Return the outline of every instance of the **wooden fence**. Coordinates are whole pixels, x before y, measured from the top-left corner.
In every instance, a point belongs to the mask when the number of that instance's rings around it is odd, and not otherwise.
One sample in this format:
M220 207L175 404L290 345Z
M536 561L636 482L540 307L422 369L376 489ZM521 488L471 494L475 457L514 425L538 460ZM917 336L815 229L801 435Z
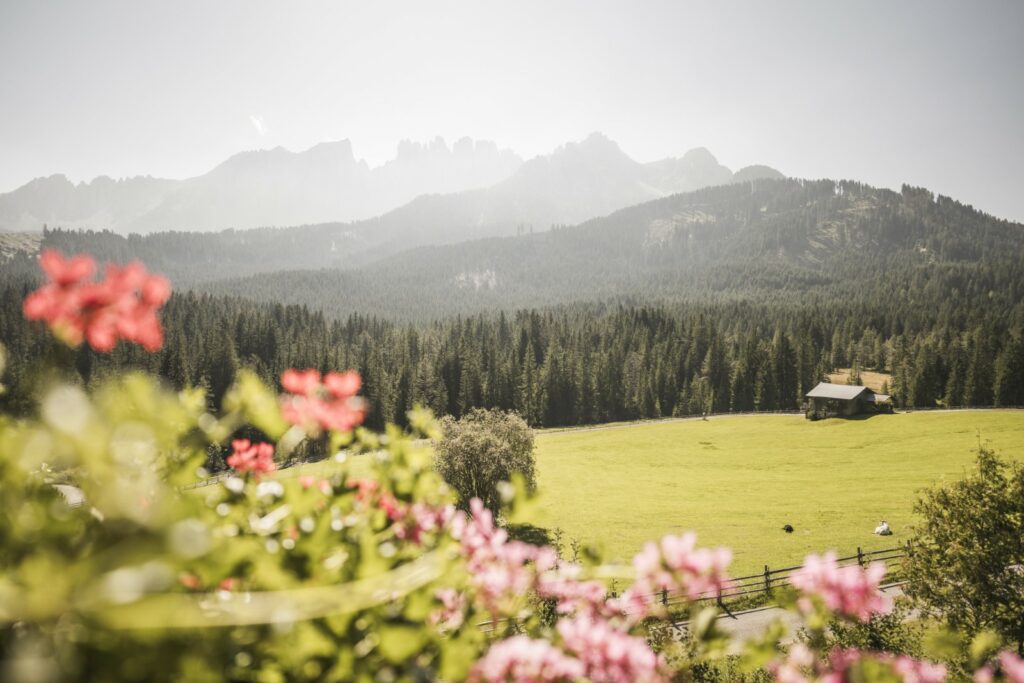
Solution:
M733 578L730 586L726 590L705 593L696 598L700 603L713 601L721 605L733 601L760 596L770 597L774 589L787 584L789 577L801 567L796 566L772 569L766 564L762 573ZM865 551L858 547L856 554L836 559L839 566L848 566L856 564L862 566L878 561L887 563L905 557L910 542L904 545L879 550ZM668 608L682 606L691 602L685 595L664 591L656 596Z
M720 592L712 591L701 595L693 602L684 594L665 591L655 594L648 594L647 598L656 598L671 612L674 607L685 607L695 602L714 602L728 611L728 603L759 596L770 599L775 588L780 588L787 584L790 576L801 567L801 565L774 569L765 564L763 572L746 576L733 578L729 588ZM873 562L888 562L901 559L906 556L910 543L891 548L869 551L864 551L858 546L856 554L836 559L840 566L860 565L864 566ZM491 632L510 621L507 617L496 620L489 620L478 623L478 627L485 632Z

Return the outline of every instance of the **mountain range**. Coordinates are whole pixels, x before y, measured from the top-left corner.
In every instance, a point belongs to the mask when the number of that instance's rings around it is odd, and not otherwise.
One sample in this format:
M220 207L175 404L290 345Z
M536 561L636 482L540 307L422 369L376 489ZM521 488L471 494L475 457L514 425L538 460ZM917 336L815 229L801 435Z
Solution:
M751 167L733 174L704 149L692 150L683 156L644 165L633 160L608 138L595 133L581 142L564 145L550 154L523 163L510 177L487 188L450 193L423 195L378 217L360 221L311 224L290 227L219 231L206 233L160 232L126 237L110 231L49 230L51 243L59 242L66 251L89 251L104 259L119 261L137 258L166 274L179 286L240 275L309 268L348 268L375 262L414 247L449 244L472 239L533 233L602 216L630 205L707 186L765 178L782 178L782 174L765 166Z
M374 168L354 156L350 141L325 142L299 153L280 148L238 153L203 175L183 180L136 177L122 180L100 177L88 183L72 184L63 174L37 179L0 197L0 227L9 231L39 231L44 224L69 228L105 229L124 234L171 230L202 231L363 219L381 214L424 193L443 193L490 185L511 175L523 162L517 155L490 142L460 139L450 147L439 137L426 145L403 140L394 159Z
M895 298L940 297L946 292L983 306L1020 307L1024 256L1024 225L999 220L952 199L908 186L897 192L852 182L761 179L745 185L719 186L648 202L575 226L532 235L476 240L453 245L421 247L359 269L291 271L208 283L201 288L209 292L271 302L304 304L334 317L369 311L400 319L420 319L584 301L769 300L803 305L810 301L881 301Z
M39 178L0 197L0 231L40 231L43 226L141 234L171 231L209 231L365 221L380 216L381 220L337 231L352 234L363 248L379 247L378 228L403 242L416 234L388 227L410 213L435 216L451 230L451 239L506 233L518 227L544 229L553 224L572 224L650 199L707 186L762 177L782 177L779 172L764 166L747 167L733 174L704 149L694 149L683 156L645 164L634 161L605 136L595 133L579 143L568 143L550 154L523 162L517 155L490 142L461 139L450 147L440 137L427 144L402 142L395 159L375 168L356 158L348 141L322 143L299 154L280 148L239 153L204 175L182 180L137 177L120 180L103 177L75 185L62 175Z
M767 301L797 307L847 301L868 307L880 301L903 300L906 312L900 324L913 326L916 312L928 313L913 301L959 301L956 315L967 315L977 306L1024 310L1024 225L1001 220L928 190L906 186L899 192L848 181L759 178L748 182L718 185L645 202L579 224L448 243L408 244L377 258L342 259L327 265L307 255L322 252L340 228L330 225L278 230L197 235L170 233L128 239L108 233L49 232L43 242L67 252L87 251L118 262L137 256L154 269L172 274L178 287L257 301L302 305L338 319L358 312L407 321L576 302ZM386 216L376 222L380 230L444 225L441 221L402 224ZM352 232L359 235L370 226L356 224Z

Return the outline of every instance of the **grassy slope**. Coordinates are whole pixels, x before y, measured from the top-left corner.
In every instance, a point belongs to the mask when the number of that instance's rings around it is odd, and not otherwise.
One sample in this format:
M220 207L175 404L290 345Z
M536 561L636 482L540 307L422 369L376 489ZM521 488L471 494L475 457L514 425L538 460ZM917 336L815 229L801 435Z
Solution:
M567 536L603 544L610 558L628 559L645 541L669 532L696 530L701 545L728 545L735 550L734 574L760 571L765 561L774 567L799 563L806 553L834 548L843 556L856 550L889 547L908 539L916 491L935 482L959 478L972 460L979 436L1004 455L1024 459L1024 412L968 411L878 415L865 420L809 422L798 416L743 416L641 425L593 431L578 430L538 434L538 472L543 501L537 525L562 528ZM888 520L896 534L884 539L871 533L881 517ZM792 535L780 530L786 522L796 527Z

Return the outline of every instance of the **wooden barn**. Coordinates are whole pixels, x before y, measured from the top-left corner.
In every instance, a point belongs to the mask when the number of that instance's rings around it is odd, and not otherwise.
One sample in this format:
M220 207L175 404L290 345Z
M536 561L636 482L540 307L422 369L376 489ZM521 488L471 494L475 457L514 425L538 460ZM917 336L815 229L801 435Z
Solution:
M818 384L806 394L805 412L808 419L818 419L831 416L843 416L847 417L869 412L891 412L890 395L877 394L872 390L863 386L834 384L823 382Z

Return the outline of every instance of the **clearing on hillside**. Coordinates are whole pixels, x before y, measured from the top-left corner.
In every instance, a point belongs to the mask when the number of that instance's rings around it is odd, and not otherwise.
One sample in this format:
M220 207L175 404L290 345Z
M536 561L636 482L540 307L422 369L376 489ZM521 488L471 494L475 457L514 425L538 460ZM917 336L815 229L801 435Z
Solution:
M882 390L887 386L892 387L892 375L888 373L869 370L860 370L860 377L863 385L871 389L877 393L886 393ZM834 384L847 384L849 380L852 370L849 368L840 368L834 373L829 374L829 381Z
M980 439L1007 457L1024 458L1024 411L935 411L809 422L801 416L733 416L537 434L538 484L542 499L536 524L548 529L561 528L566 537L603 544L609 559L629 559L645 542L670 532L697 531L699 545L728 545L735 551L734 575L762 571L766 562L774 568L800 563L807 553L835 549L842 555L899 545L908 539L918 490L942 480L956 480L972 462ZM894 536L878 537L871 532L882 518L890 523ZM784 533L783 525L792 524L794 533Z

